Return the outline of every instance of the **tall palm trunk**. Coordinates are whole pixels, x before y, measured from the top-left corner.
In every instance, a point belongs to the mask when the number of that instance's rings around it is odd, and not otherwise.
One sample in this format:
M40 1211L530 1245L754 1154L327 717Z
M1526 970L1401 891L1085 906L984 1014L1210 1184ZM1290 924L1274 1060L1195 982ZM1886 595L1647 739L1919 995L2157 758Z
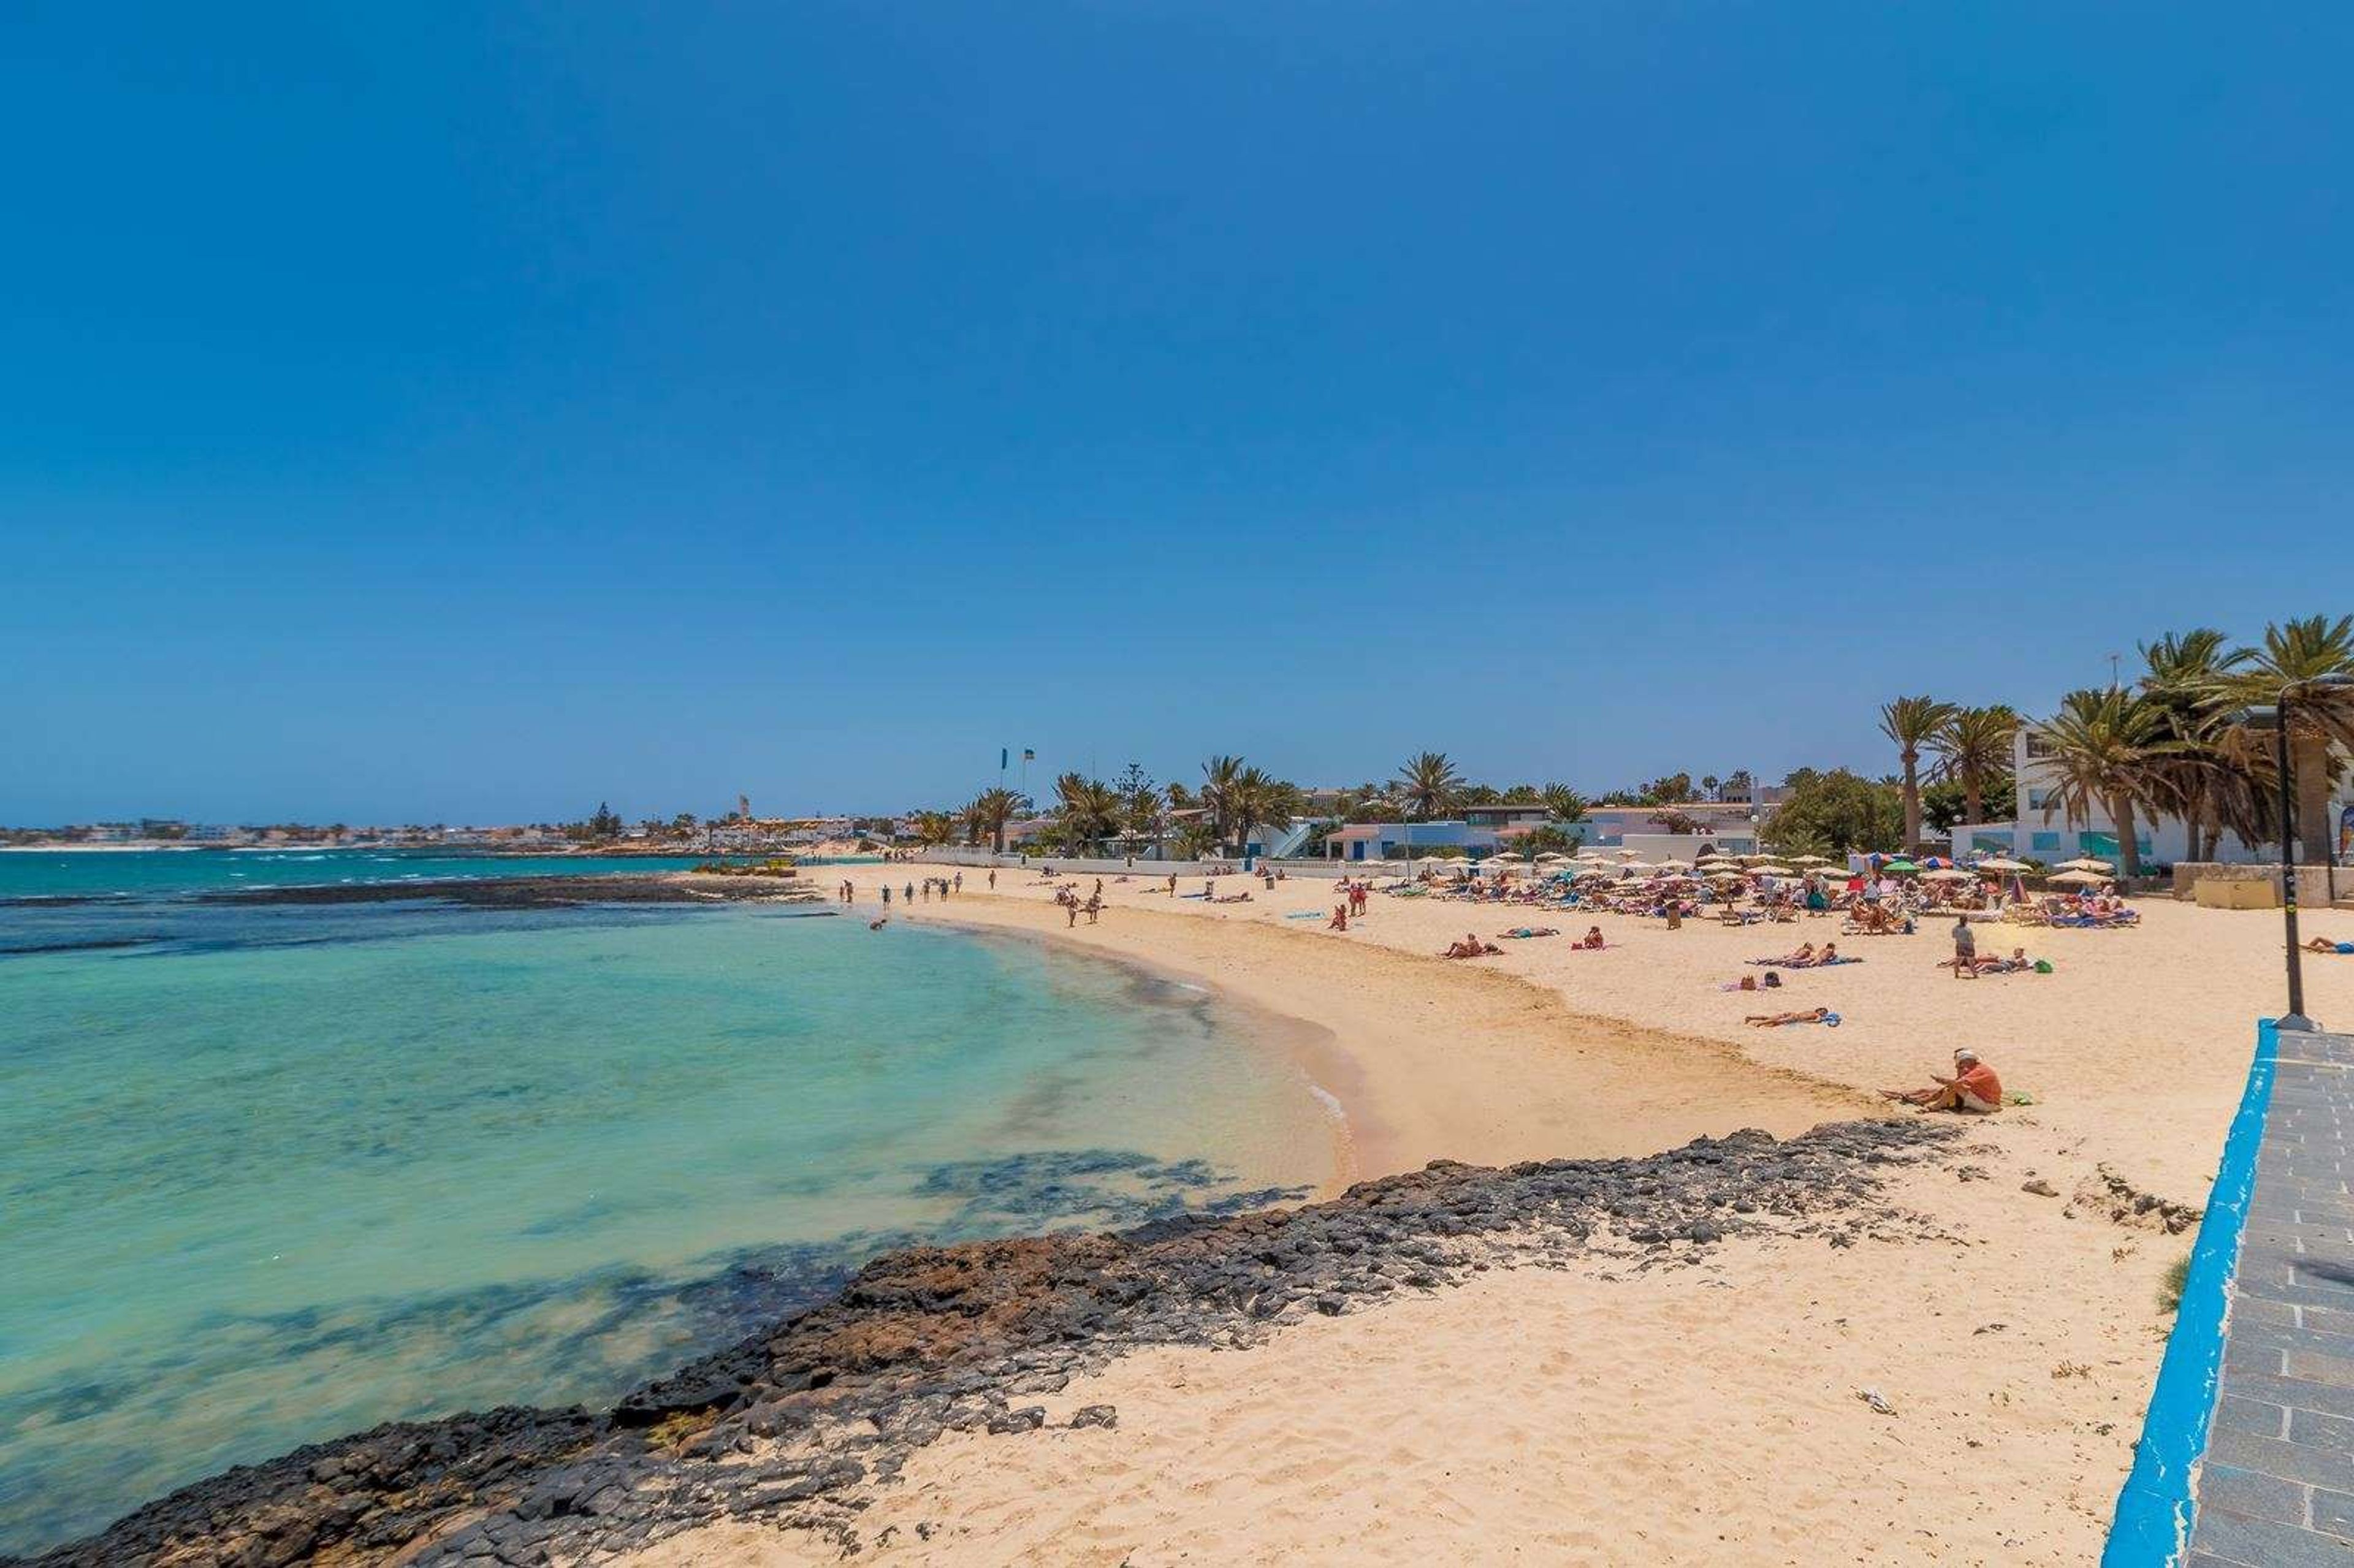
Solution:
M1922 811L1918 779L1918 751L1909 747L1901 751L1905 851L1910 855L1917 856L1921 849Z
M2118 838L2121 875L2128 881L2137 878L2140 873L2133 802L2129 796L2121 794L2113 798L2111 812Z
M2321 736L2295 732L2291 736L2299 846L2298 858L2303 864L2326 863L2331 852L2332 828L2329 818L2328 742Z
M1983 781L1979 772L1975 767L1964 770L1962 781L1965 792L1965 821L1972 825L1983 821Z

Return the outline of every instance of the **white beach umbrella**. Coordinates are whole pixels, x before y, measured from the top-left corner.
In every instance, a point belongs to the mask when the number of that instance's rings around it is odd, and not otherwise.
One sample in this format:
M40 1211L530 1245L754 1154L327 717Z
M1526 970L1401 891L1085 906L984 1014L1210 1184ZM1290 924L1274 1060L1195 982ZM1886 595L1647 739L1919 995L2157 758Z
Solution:
M1557 852L1549 852L1535 856L1536 863L1566 863L1570 857Z
M1621 861L1631 861L1639 857L1639 852L1627 848L1621 848L1615 853Z
M2094 857L2084 857L2060 863L2059 869L2063 871L2094 872L2108 873L2113 870L2112 863Z
M1922 880L1947 881L1971 881L1970 873L1952 868L1944 868L1924 872Z
M1796 874L1789 868L1771 862L1762 864L1751 865L1745 869L1748 875L1791 875Z
M1691 868L1691 863L1675 858L1667 858L1655 863L1662 869L1680 870L1687 870Z
M2049 878L2051 882L2078 885L2089 885L2104 883L2110 879L2106 873L2080 868L2064 872Z
M1977 863L1975 869L1981 872L1992 872L2001 874L2023 872L2030 868L2023 863L2005 858L1990 858Z
M1839 863L1829 857L1818 855L1809 854L1792 858L1790 863L1794 865L1809 866L1825 866Z

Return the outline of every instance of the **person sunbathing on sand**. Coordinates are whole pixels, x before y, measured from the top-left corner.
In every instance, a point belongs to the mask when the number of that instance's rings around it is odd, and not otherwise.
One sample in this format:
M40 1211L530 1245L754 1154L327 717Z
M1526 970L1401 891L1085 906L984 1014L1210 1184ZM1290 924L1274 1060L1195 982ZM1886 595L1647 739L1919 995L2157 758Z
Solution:
M1990 1113L2001 1108L2003 1090L1994 1071L1981 1063L1974 1052L1966 1048L1955 1052L1956 1076L1931 1075L1937 1087L1913 1091L1882 1090L1882 1097L1928 1109Z
M1500 938L1521 939L1557 936L1561 933L1557 928L1520 927L1499 934Z
M1744 976L1736 981L1723 983L1720 989L1725 991L1752 991L1759 990L1782 989L1782 982L1777 972L1768 969L1763 977Z
M1803 943L1798 949L1768 961L1779 963L1787 967L1800 968L1812 967L1817 961L1816 950L1812 942Z
M1800 1023L1830 1023L1838 1017L1826 1008L1819 1006L1809 1010L1769 1015L1748 1015L1744 1022L1751 1026L1774 1027Z
M2317 937L2303 943L2305 950L2323 954L2354 955L2354 942L2334 941Z

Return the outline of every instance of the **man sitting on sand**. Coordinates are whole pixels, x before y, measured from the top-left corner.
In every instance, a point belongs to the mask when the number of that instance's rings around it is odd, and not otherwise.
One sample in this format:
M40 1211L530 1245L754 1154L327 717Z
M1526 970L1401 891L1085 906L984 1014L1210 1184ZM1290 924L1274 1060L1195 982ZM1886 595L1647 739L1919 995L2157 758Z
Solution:
M1974 1052L1965 1047L1955 1052L1956 1077L1931 1075L1937 1087L1913 1091L1882 1090L1883 1097L1934 1110L1990 1113L2001 1108L2002 1088L1994 1071L1981 1063Z
M1500 954L1501 949L1490 943L1485 943L1473 933L1462 940L1450 945L1440 956L1448 959L1468 959Z
M1748 1015L1744 1022L1751 1026L1774 1027L1800 1023L1829 1023L1835 1016L1827 1008L1819 1006L1810 1010L1769 1015Z
M1600 950L1606 946L1598 926L1590 926L1588 931L1577 946L1588 950Z

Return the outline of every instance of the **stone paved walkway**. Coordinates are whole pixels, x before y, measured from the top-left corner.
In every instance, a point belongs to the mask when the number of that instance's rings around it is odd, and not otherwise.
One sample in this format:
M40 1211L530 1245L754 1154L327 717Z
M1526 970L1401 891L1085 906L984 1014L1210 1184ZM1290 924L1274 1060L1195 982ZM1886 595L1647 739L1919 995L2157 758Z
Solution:
M2229 1310L2218 1402L2199 1479L2188 1568L2299 1568L2354 1565L2354 1035L2281 1033L2278 1060Z

